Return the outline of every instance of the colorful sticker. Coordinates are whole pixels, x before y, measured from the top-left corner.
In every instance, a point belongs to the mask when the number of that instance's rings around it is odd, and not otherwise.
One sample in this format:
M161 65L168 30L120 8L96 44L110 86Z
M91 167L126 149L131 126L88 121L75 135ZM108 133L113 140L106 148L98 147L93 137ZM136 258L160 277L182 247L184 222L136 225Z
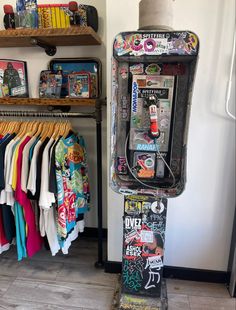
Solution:
M146 243L153 243L154 240L153 231L141 230L141 242Z
M142 210L142 203L138 201L132 200L132 199L130 200L126 200L125 203L125 212L129 215L134 215L132 216L140 214Z
M121 98L121 110L120 108L121 112L120 110L121 114L121 117L123 121L128 121L129 119L129 104L128 97L124 95L122 95Z
M138 64L137 64L130 66L130 72L135 75L142 74L144 73L144 64L140 64L142 63Z
M142 226L142 222L141 218L137 218L129 216L126 216L125 219L125 229L133 229L140 230Z
M151 206L151 202L144 201L143 203L142 201L142 213L146 215L149 213Z
M117 173L121 175L127 175L128 172L127 167L127 163L125 157L117 157Z
M142 248L138 246L136 246L128 245L126 248L125 253L126 257L129 257L130 259L138 257L140 257L142 253Z
M164 206L163 202L159 201L161 202L158 201L154 201L151 205L151 209L153 213L157 214L161 214L164 210L165 206Z
M142 35L138 33L126 37L126 41L130 42L129 43L130 48L131 46L132 51L138 52L143 49L143 46L141 42L142 38Z
M128 53L129 52L133 50L129 47L128 41L123 38L122 34L121 34L117 36L115 40L114 47L114 48L119 56L121 56Z
M154 74L159 75L161 72L161 67L158 65L153 63L153 64L148 65L145 70L145 73L149 75L156 75Z
M142 178L154 178L155 172L155 154L143 153L135 152L134 155L134 163L133 168L136 173L137 177Z
M184 55L189 55L197 53L198 43L198 39L196 35L192 33L188 32L152 33L129 33L119 34L116 38L114 45L114 48L118 56L121 56L126 54L131 55L137 56L148 55L159 55L164 54L169 55L173 54Z
M127 79L128 77L128 71L126 66L122 66L119 70L119 74L121 75L122 79Z

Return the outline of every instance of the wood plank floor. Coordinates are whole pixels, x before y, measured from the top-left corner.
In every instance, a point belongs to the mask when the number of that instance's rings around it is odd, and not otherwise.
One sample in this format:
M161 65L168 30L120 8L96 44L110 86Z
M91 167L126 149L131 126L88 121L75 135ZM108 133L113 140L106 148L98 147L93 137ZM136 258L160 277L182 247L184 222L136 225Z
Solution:
M96 262L97 246L96 241L89 239L82 239L73 243L71 247L68 255L60 254L52 257L49 251L43 250L38 253L32 258L18 262L16 256L15 248L0 255L0 309L15 309L19 310L30 309L49 309L110 310L112 304L118 277L117 275L106 274L103 270L96 269L93 264Z
M104 273L103 270L98 270L93 267L96 260L97 246L95 241L91 239L82 239L73 243L68 256L60 254L52 258L49 251L43 250L31 259L26 259L21 262L17 262L15 248L0 255L0 309L8 309L25 310L38 309L42 310L46 309L71 310L75 309L80 310L109 310L112 308L113 298L118 281L118 276ZM168 292L169 310L236 310L235 299L231 299L225 286L220 284L203 283L168 279L167 282Z
M167 279L168 301L169 306L168 310L218 310L236 310L236 306L235 299L231 298L225 284L206 283L189 281L184 281L171 279Z

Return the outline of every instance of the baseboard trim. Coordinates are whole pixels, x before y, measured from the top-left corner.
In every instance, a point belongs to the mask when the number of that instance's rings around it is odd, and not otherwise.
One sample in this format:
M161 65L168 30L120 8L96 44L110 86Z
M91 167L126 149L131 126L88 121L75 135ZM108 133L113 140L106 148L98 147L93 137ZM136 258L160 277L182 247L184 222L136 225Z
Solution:
M203 282L222 283L228 283L229 281L229 276L228 272L227 272L212 270L197 269L191 268L176 267L168 266L164 266L164 277L167 278L172 278L184 280L197 281Z
M80 234L83 237L93 238L97 238L98 236L98 229L96 228L85 227L84 232ZM106 239L107 239L107 229L103 228L102 230L103 234L103 238Z
M198 281L202 282L223 283L228 283L229 281L229 276L228 272L210 270L198 269L190 268L176 267L168 266L164 266L164 278L170 278L183 280ZM121 273L122 268L122 264L119 262L106 261L105 264L105 272L110 273Z
M104 270L107 273L118 274L122 272L122 263L120 262L109 261L105 261Z

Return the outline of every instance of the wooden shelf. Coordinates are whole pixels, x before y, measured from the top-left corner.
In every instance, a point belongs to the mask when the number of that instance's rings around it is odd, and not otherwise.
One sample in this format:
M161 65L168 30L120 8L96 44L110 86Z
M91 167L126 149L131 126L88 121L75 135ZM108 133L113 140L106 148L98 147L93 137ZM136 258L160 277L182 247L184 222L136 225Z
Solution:
M76 26L74 27L58 29L54 28L48 29L16 29L0 30L0 48L9 47L24 47L35 46L31 39L34 39L46 45L53 46L70 46L93 45L101 45L101 39L94 30L90 27L79 27ZM4 105L47 106L88 106L95 107L96 103L96 99L78 99L74 98L52 99L44 98L46 99L38 98L13 98L0 98L0 105Z
M95 107L96 103L96 99L82 99L64 98L60 99L38 98L0 98L0 105L15 105L19 106L23 105L28 106L75 106L86 106Z
M55 28L45 29L30 29L26 28L22 29L16 29L0 30L0 47L24 47L35 46L34 43L32 45L32 38L51 46L66 46L97 45L101 45L101 39L94 30L90 27L76 27L65 28L59 29Z

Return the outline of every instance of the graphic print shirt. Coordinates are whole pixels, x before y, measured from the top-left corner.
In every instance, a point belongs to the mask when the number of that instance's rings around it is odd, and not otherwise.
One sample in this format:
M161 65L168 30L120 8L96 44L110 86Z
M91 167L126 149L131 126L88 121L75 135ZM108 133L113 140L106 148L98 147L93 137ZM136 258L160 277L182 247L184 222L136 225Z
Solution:
M85 146L83 138L79 136L73 134L67 138L61 138L56 147L55 153L55 157L58 204L58 234L59 240L63 242L67 238L68 234L72 232L80 215L88 211L89 194L89 190L86 155Z

